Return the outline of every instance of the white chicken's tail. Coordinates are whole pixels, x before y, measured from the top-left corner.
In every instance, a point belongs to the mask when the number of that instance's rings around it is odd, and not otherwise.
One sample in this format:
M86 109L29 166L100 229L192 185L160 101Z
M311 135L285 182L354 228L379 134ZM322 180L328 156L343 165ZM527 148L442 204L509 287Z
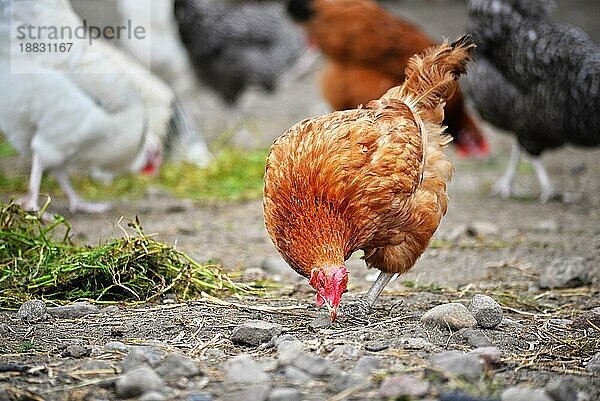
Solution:
M458 88L458 78L465 73L467 64L472 58L472 50L476 47L470 35L459 36L455 42L450 43L446 40L440 45L427 50L422 54L411 57L405 70L406 81L400 86L392 88L382 96L381 100L394 99L404 102L425 121L441 124L444 115L443 108L445 101L451 97Z

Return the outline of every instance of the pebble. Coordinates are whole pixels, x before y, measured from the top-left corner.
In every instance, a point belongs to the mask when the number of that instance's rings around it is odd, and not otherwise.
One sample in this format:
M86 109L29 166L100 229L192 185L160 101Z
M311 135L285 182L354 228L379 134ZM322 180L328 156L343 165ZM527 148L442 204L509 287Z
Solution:
M303 351L298 343L287 341L279 344L278 349L279 354L278 358L280 366L284 366L291 365L305 372L314 377L321 378L330 377L340 373L339 369L330 361L324 358L311 355Z
M423 338L417 337L403 337L398 340L398 346L403 347L401 348L420 350L431 351L437 347L431 342Z
M104 349L105 351L114 352L118 352L127 353L129 349L128 346L123 343L119 341L110 341L112 342L108 342L104 345Z
M578 393L573 380L569 378L563 378L565 377L552 380L547 383L544 389L547 394L554 401L578 401Z
M498 401L497 397L493 399L476 397L465 393L459 392L443 392L439 394L439 401Z
M250 320L235 328L231 336L231 341L240 344L246 344L256 346L270 341L275 336L279 336L282 332L282 326L278 324L268 322L259 320Z
M465 379L471 382L477 382L483 373L483 360L477 356L463 353L459 351L446 351L436 355L432 358L432 362L439 368L454 375L463 377Z
M110 305L100 310L100 313L103 314L107 314L111 315L120 312L120 310L118 306L114 305Z
M166 396L159 392L155 391L150 391L145 393L137 399L139 400L137 401L165 401L167 400Z
M587 270L591 267L586 266L586 259L583 257L569 257L567 258L559 258L554 260L543 268L538 281L540 288L568 288L582 286L590 283Z
M69 345L62 351L61 356L65 357L82 358L87 357L91 355L91 348L86 347L79 345Z
M19 309L17 313L17 317L26 322L32 323L42 321L48 319L47 309L45 303L41 300L31 300L23 303Z
M478 348L481 347L487 347L492 345L492 343L488 337L481 330L473 329L462 329L458 332L461 337L465 339L470 346Z
M501 401L553 401L545 392L544 390L524 387L510 387L502 392Z
M303 401L303 394L298 390L294 388L277 388L272 390L268 398L268 401Z
M55 307L48 308L48 313L53 316L58 318L65 319L76 319L91 314L97 314L101 312L98 307L88 302L77 302L72 304L63 306Z
M394 375L396 376L389 376L384 379L379 389L379 393L381 397L386 399L415 398L423 397L429 390L429 382L413 376Z
M161 376L167 378L185 377L187 378L199 375L201 372L196 361L188 357L176 353L167 354L155 371Z
M389 348L389 344L382 342L373 342L365 345L365 350L371 352L379 352L385 350Z
M309 324L309 328L313 330L321 329L325 329L331 327L332 323L329 315L325 313L319 313Z
M491 368L494 366L500 365L502 362L501 355L501 351L496 347L481 347L470 351L469 354L474 355L482 359L485 363L486 367Z
M350 344L345 344L336 347L328 354L328 358L337 361L358 360L362 354L362 351L358 348Z
M226 374L223 382L227 385L236 384L252 384L265 383L269 381L269 376L263 370L260 364L251 356L247 354L241 354L229 360ZM248 400L253 398L244 398Z
M116 392L119 397L125 398L138 396L151 391L158 391L164 388L165 384L158 374L148 367L144 366L129 371L119 377L116 382L115 385Z
M498 234L499 230L498 226L490 222L484 221L474 221L467 227L466 232L469 236L476 237L481 237L494 236Z
M587 368L588 372L596 374L600 374L600 352L598 352L588 361L587 366Z
M581 329L591 328L593 326L600 327L600 306L585 312L581 315L575 318L571 324L573 327Z
M420 320L423 325L431 326L443 329L458 330L464 328L472 328L476 326L477 322L476 320L465 306L459 303L450 303L439 305L431 309L422 316Z
M265 280L266 277L265 272L263 269L255 267L251 268L248 268L244 270L243 277L243 281L246 282L251 281L249 282L260 281Z
M359 380L363 380L369 378L373 373L381 368L381 359L371 355L367 355L360 358L354 367L350 372L350 377Z
M197 394L189 394L186 399L186 401L213 401L214 397L210 394L204 393L201 393Z
M287 379L293 382L304 384L311 383L313 380L311 376L307 373L302 370L297 368L293 366L286 366L284 369L284 374Z
M126 358L122 361L121 366L124 372L135 369L143 365L147 365L153 368L159 365L165 353L164 351L158 348L150 346L134 346L129 348L129 352Z
M268 384L254 384L252 385L246 385L243 389L237 390L224 394L225 395L218 400L227 401L241 401L239 400L265 401L267 400L271 391L271 386Z
M468 309L476 320L479 326L490 329L496 327L502 320L502 310L499 304L492 298L486 295L480 294L476 294L469 305Z

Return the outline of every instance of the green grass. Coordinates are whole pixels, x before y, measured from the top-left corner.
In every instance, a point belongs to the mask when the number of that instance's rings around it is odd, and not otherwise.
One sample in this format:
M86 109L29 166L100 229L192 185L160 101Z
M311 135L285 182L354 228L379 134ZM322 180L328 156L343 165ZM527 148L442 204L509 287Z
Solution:
M145 302L155 300L165 293L174 293L179 299L191 299L199 296L204 292L212 295L249 293L254 294L262 292L256 283L235 283L218 265L209 262L201 264L193 260L186 254L159 242L144 233L138 221L129 221L128 226L135 234L93 247L73 244L69 239L70 226L60 215L48 226L35 214L25 213L17 204L0 204L0 308L16 307L26 300L42 298L59 302L86 299L107 302Z
M260 198L262 191L265 162L268 151L264 149L256 150L244 150L229 148L220 152L208 168L200 168L194 164L167 162L161 168L159 177L151 177L140 175L127 175L118 177L112 182L108 184L95 181L84 175L73 175L73 184L77 191L85 198L94 200L128 198L141 198L150 186L157 186L165 189L177 197L205 201L240 201ZM27 192L28 176L7 171L0 171L0 187L4 193L21 194ZM55 180L46 173L42 182L41 193L60 194L60 190ZM16 153L0 135L0 157L14 157Z

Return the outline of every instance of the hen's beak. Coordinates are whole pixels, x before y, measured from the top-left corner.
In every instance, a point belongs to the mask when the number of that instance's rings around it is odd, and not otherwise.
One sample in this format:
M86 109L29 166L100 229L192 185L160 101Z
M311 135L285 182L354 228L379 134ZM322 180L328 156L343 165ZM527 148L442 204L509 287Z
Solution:
M326 301L325 304L327 308L330 315L331 322L333 323L335 320L337 316L337 307L333 307L330 303Z

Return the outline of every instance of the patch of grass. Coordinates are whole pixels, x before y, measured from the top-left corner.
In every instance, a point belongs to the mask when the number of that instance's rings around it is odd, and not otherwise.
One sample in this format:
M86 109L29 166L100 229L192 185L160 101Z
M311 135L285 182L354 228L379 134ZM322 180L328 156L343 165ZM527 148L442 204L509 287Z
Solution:
M264 149L250 151L234 149L224 149L207 168L201 168L191 163L165 163L161 168L159 177L152 177L140 175L126 175L118 177L109 184L96 181L84 175L73 175L73 185L84 198L95 200L104 199L133 198L141 198L149 186L159 186L170 192L177 197L205 201L223 200L228 201L238 201L261 198L262 193L265 162L268 151ZM28 177L24 175L16 175L0 171L0 187L7 193L23 193L27 192ZM45 175L42 183L41 192L46 193L59 194L60 190L56 182L51 176ZM0 140L0 153L2 148Z
M258 150L250 151L231 149L226 149L220 153L214 162L207 169L200 169L194 165L185 163L168 165L161 169L160 180L162 185L177 196L201 200L212 200L221 199L233 201L256 199L262 195L263 179L267 150Z
M17 351L19 352L17 353L26 353L31 351L35 351L37 348L35 344L28 340L24 340L26 341L21 342Z
M204 292L214 295L224 294L257 293L262 292L257 286L235 282L215 263L200 264L184 253L161 243L144 233L138 220L129 221L128 225L135 233L96 247L74 245L69 239L70 225L60 216L55 216L57 220L46 226L37 215L24 212L19 206L12 204L0 204L0 307L8 308L16 306L29 299L42 298L49 300L67 301L85 298L100 301L126 301L143 302L155 300L165 293L174 293L181 299L191 299L199 296Z
M4 137L4 133L0 132L0 157L8 157L17 155L17 152Z

